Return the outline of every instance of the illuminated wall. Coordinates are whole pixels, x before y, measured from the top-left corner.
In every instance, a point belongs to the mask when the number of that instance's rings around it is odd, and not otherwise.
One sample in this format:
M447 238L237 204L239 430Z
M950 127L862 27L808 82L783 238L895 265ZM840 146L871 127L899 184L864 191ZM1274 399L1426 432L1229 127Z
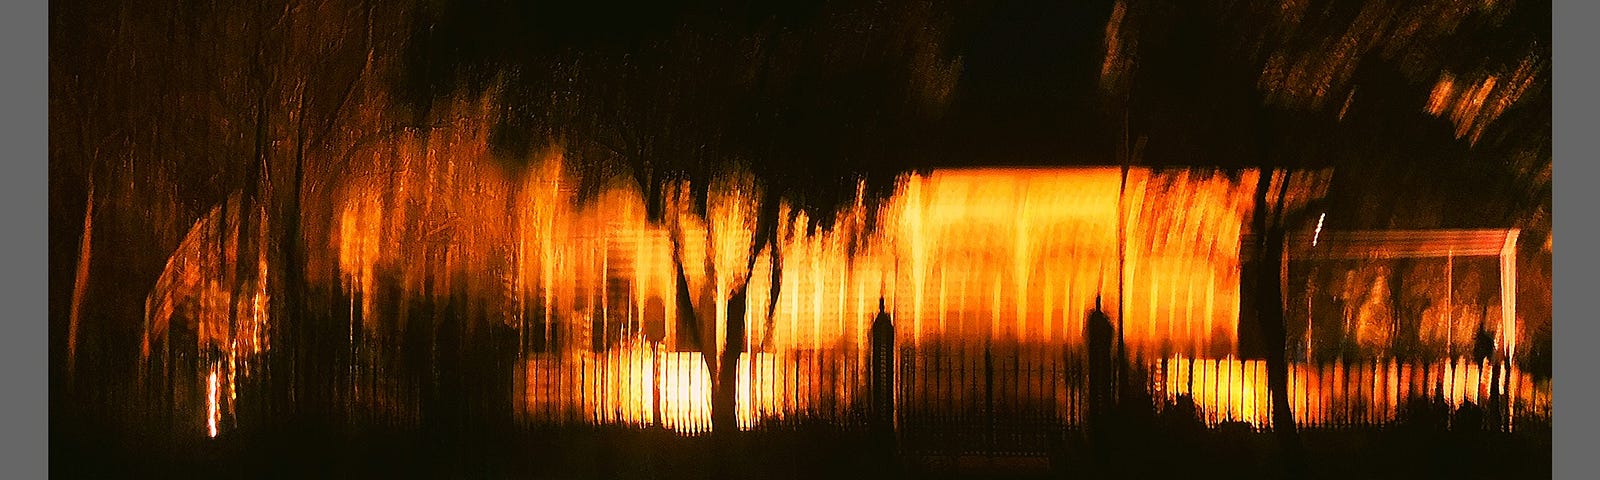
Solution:
M695 318L721 339L731 293L747 288L745 352L737 362L739 424L743 427L793 417L845 418L866 400L868 329L881 296L887 301L901 346L965 352L966 358L916 357L901 395L935 395L948 411L981 389L973 376L943 380L941 370L966 371L987 351L1006 352L1029 367L995 374L1032 392L1003 401L1071 419L1081 387L1058 352L1082 351L1084 320L1098 295L1134 355L1165 366L1150 372L1152 389L1172 398L1181 393L1195 399L1210 420L1234 419L1260 423L1267 417L1261 364L1237 359L1241 244L1258 173L1228 174L1201 169L1056 168L940 170L903 178L896 194L881 206L856 202L838 213L834 228L809 233L807 214L780 205L781 294L766 317L774 255L767 248L746 271L760 186L749 176L730 175L712 186L707 216L689 214L681 186L669 186L662 222L647 222L642 193L625 178L602 179L591 196L578 196L580 181L559 151L547 151L523 169L484 162L483 131L466 128L426 141L410 137L379 147L362 167L332 186L327 215L328 225L306 230L323 233L327 247L310 249L310 272L328 272L354 301L350 341L362 355L353 368L383 378L409 322L402 306L411 298L466 302L463 315L501 325L518 335L518 362L510 380L521 421L653 424L689 433L709 429L711 379L700 350L680 321L673 243L678 241ZM149 334L160 341L170 320L193 317L200 348L218 352L198 373L207 433L232 417L235 363L265 348L265 277L251 285L243 310L250 322L228 324L220 289L239 284L223 266L235 261L237 220L217 208L179 248L151 299ZM1323 393L1345 375L1299 366L1295 377L1306 379L1297 412L1311 422L1335 418L1316 410L1346 397ZM346 399L370 408L406 402L405 384L383 381L362 385ZM1399 368L1370 378L1375 386L1410 385ZM1453 402L1476 395L1464 382L1447 397ZM1361 398L1389 398L1393 391L1378 387ZM1395 400L1378 408L1376 416L1393 415ZM866 224L872 207L878 207L875 226Z
M741 425L794 416L843 414L865 401L867 330L882 296L894 318L901 346L946 346L963 351L1057 352L1082 350L1084 321L1097 296L1122 333L1129 351L1146 360L1177 357L1226 360L1237 355L1241 242L1259 173L1184 169L1047 168L941 170L903 177L895 194L880 206L858 201L835 214L834 228L810 232L808 214L780 204L777 258L769 247L748 259L762 187L751 175L729 172L711 185L707 215L691 214L684 185L666 185L664 218L647 222L642 191L626 176L582 177L558 147L515 167L490 159L485 126L469 121L424 137L409 132L360 152L338 180L316 186L327 201L307 202L308 271L314 283L334 286L351 300L352 373L376 379L352 382L347 400L356 409L376 410L407 402L416 386L393 380L409 326L441 313L407 311L412 300L448 304L474 328L502 328L518 337L512 385L523 420L654 424L691 432L708 427L711 380L701 351L721 351L692 337L685 317L720 341L727 326L727 299L741 287L748 292L737 401ZM161 320L178 316L165 298L208 298L200 282L167 280L152 294L151 333L165 332ZM266 342L256 325L203 339L232 360ZM169 278L223 259L197 239L175 253ZM1059 406L1080 387L1060 378L1039 384L1055 394L1016 399ZM217 392L231 392L233 367L203 366L201 389L210 390L210 373L217 372ZM678 300L673 243L679 246L693 317ZM781 267L781 293L766 316L774 267ZM951 384L931 390L956 399L972 386ZM1317 193L1290 181L1298 201ZM208 400L207 421L219 418L218 400ZM219 220L203 220L196 231L210 232Z
M1201 171L1130 171L1125 180L1117 168L943 170L903 179L899 193L880 207L876 228L866 228L868 206L860 202L839 212L833 230L807 232L808 216L783 205L778 239L782 260L781 293L769 322L765 315L773 264L769 249L745 272L759 186L748 176L731 175L713 187L709 215L691 215L676 197L668 198L664 222L646 222L641 192L623 177L603 181L596 195L578 198L578 180L557 150L539 155L528 168L511 169L486 161L484 129L469 125L426 140L410 135L375 148L360 166L331 187L327 226L306 229L326 233L327 247L310 249L311 273L333 271L341 289L356 299L362 325L349 334L375 370L407 326L405 315L379 306L405 303L408 296L442 298L463 291L471 300L466 315L503 323L517 332L524 359L516 387L528 392L527 411L561 409L563 417L647 422L659 414L676 423L704 417L709 378L692 340L680 325L671 239L679 239L695 315L721 335L730 292L747 282L748 320L740 402L746 418L849 406L862 386L867 329L880 296L886 298L903 343L1081 345L1084 317L1098 294L1114 319L1125 308L1126 337L1130 350L1204 355L1230 352L1236 335L1238 240L1255 174L1235 178ZM827 365L797 359L808 352L835 352ZM183 263L207 254L184 250L174 257ZM834 385L835 393L805 395L819 384ZM1125 227L1126 249L1119 258L1117 227ZM378 288L387 279L399 290Z
M927 178L913 178L897 200L895 215L901 228L893 232L905 284L897 291L904 336L916 342L924 338L984 339L1077 345L1082 342L1083 322L1097 295L1115 323L1119 314L1130 351L1227 354L1235 344L1238 313L1239 240L1250 204L1255 173L1232 179L1222 173L1182 170L1159 172L1133 168L1124 183L1119 168L935 171ZM1124 228L1124 248L1119 253L1117 228Z

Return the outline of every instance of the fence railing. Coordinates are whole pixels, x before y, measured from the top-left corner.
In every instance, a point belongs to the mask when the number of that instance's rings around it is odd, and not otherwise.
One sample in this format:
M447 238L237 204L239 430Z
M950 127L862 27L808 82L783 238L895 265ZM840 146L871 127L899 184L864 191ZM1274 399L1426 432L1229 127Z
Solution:
M896 347L894 424L902 439L912 442L948 437L1003 450L1011 443L1040 441L1042 435L1077 429L1087 419L1089 380L1085 351L1056 344L928 344ZM1550 418L1550 382L1503 365L1498 375L1489 365L1442 361L1419 364L1375 360L1289 365L1289 396L1296 423L1303 428L1337 428L1387 425L1398 421L1410 405L1445 406L1453 412L1468 404L1478 406L1494 428L1510 430L1521 420ZM660 426L689 435L710 431L711 377L698 352L672 352L644 346L528 358L518 373L519 417L532 424L587 423ZM796 422L817 421L848 429L868 424L871 370L868 352L858 348L748 353L740 358L736 405L740 429L778 428ZM1149 391L1159 412L1188 401L1205 425L1240 422L1265 430L1271 427L1272 406L1265 363L1260 360L1171 357L1137 364L1129 381ZM1491 396L1498 393L1499 408L1491 408Z
M594 423L646 426L657 425L686 435L711 431L712 379L700 352L674 352L644 344L607 351L538 356L525 361L516 378L521 395L518 414L525 422L539 424ZM816 420L847 428L863 426L868 372L863 352L850 349L762 352L741 355L737 368L736 409L740 429L776 428L799 421Z
M1287 378L1291 411L1298 426L1309 428L1332 428L1388 425L1397 421L1413 406L1445 407L1453 411L1469 405L1485 410L1484 420L1500 430L1514 429L1517 421L1524 418L1547 420L1550 414L1550 380L1537 378L1511 365L1501 364L1497 373L1492 363L1475 363L1463 359L1404 364L1394 359L1368 359L1343 362L1289 365ZM1193 359L1177 357L1149 363L1149 390L1170 402L1186 395L1211 426L1223 422L1244 422L1263 429L1271 426L1272 405L1265 361L1232 358L1216 359Z

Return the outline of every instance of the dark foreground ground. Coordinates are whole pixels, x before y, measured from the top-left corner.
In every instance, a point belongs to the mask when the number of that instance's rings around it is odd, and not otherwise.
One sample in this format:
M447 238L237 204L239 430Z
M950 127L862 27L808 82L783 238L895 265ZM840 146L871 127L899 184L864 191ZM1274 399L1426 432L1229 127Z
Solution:
M452 434L372 431L356 434L304 429L234 435L206 441L170 442L148 435L86 435L77 430L52 432L51 476L61 478L490 478L623 479L766 478L1285 478L1285 473L1275 436L1242 428L1184 428L1120 425L1115 435L1100 444L1068 431L1041 451L1000 454L891 450L868 435L821 426L800 426L779 431L746 432L721 444L709 437L684 437L660 430L584 427L515 432L482 430ZM1383 478L1546 478L1551 477L1549 428L1525 429L1516 433L1456 432L1400 425L1377 429L1302 432L1311 478L1350 479Z

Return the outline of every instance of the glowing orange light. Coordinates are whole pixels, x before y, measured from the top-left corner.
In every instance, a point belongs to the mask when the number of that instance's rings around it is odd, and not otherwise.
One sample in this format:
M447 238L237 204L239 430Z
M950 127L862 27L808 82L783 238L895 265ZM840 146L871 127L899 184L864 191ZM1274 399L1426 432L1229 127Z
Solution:
M207 411L208 436L213 438L217 436L218 432L217 424L220 411L218 396L219 385L218 384L218 375L214 367L210 372L208 378Z
M1237 358L1241 241L1256 181L1283 181L1291 175L1250 172L1237 178L1205 171L1098 168L941 170L902 178L899 191L882 205L867 205L863 193L836 213L834 229L810 232L811 213L782 202L772 246L752 253L762 188L748 173L724 176L711 185L704 216L688 206L688 184L666 184L661 222L645 219L645 193L627 179L605 179L579 201L580 180L558 146L542 153L526 168L508 169L489 161L486 124L471 123L433 137L399 137L331 190L320 242L309 261L359 302L364 338L350 325L350 341L382 342L407 328L398 315L377 309L409 300L381 296L468 295L466 317L501 322L519 335L518 412L528 417L661 426L685 433L710 429L713 358L730 347L745 347L735 364L738 427L750 428L764 421L843 410L860 396L862 366L838 359L861 358L871 344L867 334L879 298L884 298L902 344L1034 348L1053 352L1082 347L1085 313L1101 297L1132 355L1183 363L1158 382L1170 394L1190 394L1208 416L1265 425L1270 418L1264 364ZM236 373L248 375L251 360L269 347L266 248L256 248L258 278L234 278L251 239L237 239L238 222L260 220L236 195L194 225L149 298L144 356L188 302L201 345L220 348L224 357L210 358L206 415L210 437L238 400ZM1404 375L1295 367L1292 378L1316 381L1296 395L1296 416L1313 419L1336 401L1381 390L1393 406ZM1427 108L1436 115L1457 115L1464 104L1482 110L1496 77L1477 87L1459 87L1448 73L1435 87ZM1449 403L1476 398L1483 372L1451 366ZM730 297L745 289L746 338L726 339ZM1363 320L1355 335L1373 349L1388 342L1389 329ZM938 395L956 404L970 400L972 385L953 385ZM1379 303L1355 305L1361 319L1390 315ZM1356 395L1329 387L1348 375L1360 377ZM1297 187L1283 203L1301 204L1318 193ZM678 301L678 260L691 300ZM680 316L696 322L703 338L689 338ZM1297 66L1279 76L1313 76L1315 66ZM1063 412L1070 387L1063 380L1057 406ZM1310 243L1317 246L1326 216L1322 214ZM227 387L228 413L221 410L221 388ZM769 298L776 270L781 294ZM1108 29L1120 28L1122 3ZM397 288L379 288L379 279L397 281ZM354 399L384 398L382 391Z

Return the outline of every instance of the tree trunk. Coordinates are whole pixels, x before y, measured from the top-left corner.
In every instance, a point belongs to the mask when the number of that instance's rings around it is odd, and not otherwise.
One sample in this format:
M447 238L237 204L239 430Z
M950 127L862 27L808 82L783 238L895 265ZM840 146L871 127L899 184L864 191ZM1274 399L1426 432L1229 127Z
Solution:
M254 160L245 170L238 211L229 212L225 202L223 210L222 224L227 225L228 216L232 215L238 219L238 227L232 232L236 237L236 248L234 252L234 266L229 313L230 333L236 330L239 300L249 294L245 279L256 278L253 274L258 263L247 260L256 258L254 248L265 248L265 245L256 245L249 241L253 238L250 220L265 202L261 201L262 172L266 170L269 159L268 117L265 80L256 98ZM258 70L257 75L262 75Z
M682 248L675 234L669 234L673 247L672 257L676 276L676 298L679 319L677 325L688 325L695 330L691 332L679 332L678 335L689 334L696 340L696 345L710 374L712 437L713 448L720 460L728 458L729 436L737 428L736 405L736 368L724 368L730 364L736 364L737 354L733 354L734 363L727 361L717 350L715 335L701 335L707 328L701 325L695 311L683 264ZM726 461L711 460L711 478L731 478L732 474ZM693 320L686 322L685 317Z
M283 309L278 318L292 319L298 323L305 323L304 306L303 302L305 277L303 260L301 255L299 229L301 218L301 201L307 132L305 124L304 91L300 96L297 117L297 132L295 160L293 173L289 180L292 184L290 195L284 213L279 219L281 226L278 233L283 275L283 288L281 292Z
M712 420L714 433L720 435L738 431L737 412L738 361L743 350L745 306L747 294L747 288L742 286L731 295L727 302L727 330L725 347L719 354L718 366L712 392Z
M737 403L736 399L737 371L737 353L725 352L721 357L715 380L712 385L711 414L713 433L720 436L737 430Z
M1390 349L1393 356L1409 355L1414 349L1409 339L1415 338L1413 324L1414 319L1411 311L1406 306L1404 291L1404 274L1411 266L1411 262L1407 259L1398 259L1393 264L1388 276L1388 300L1391 310L1390 341Z
M1283 272L1287 266L1284 260L1284 247L1286 232L1280 218L1278 222L1269 222L1267 193L1270 189L1272 172L1263 171L1255 193L1255 209L1253 221L1257 235L1257 261L1260 266L1255 283L1256 292L1255 303L1258 326L1265 348L1269 385L1272 398L1273 426L1284 452L1286 464L1291 478L1302 478L1306 466L1289 399L1286 348L1287 335L1283 311ZM1280 189L1276 207L1280 212L1283 205L1283 196Z
M1288 390L1288 378L1286 352L1286 333L1282 308L1283 289L1277 277L1258 284L1257 312L1260 331L1267 346L1266 357L1269 373L1269 387L1273 400L1273 427L1288 454L1291 468L1302 468L1300 453L1300 442L1291 407ZM1275 227L1268 233L1263 257L1264 265L1262 277L1280 272L1284 263L1282 259L1284 231Z
M70 383L75 371L77 333L80 324L84 301L87 292L91 260L91 250L94 201L93 181L91 176L87 204L84 219L84 227L80 243L80 251L74 279L74 287L70 310L68 336L67 374Z

